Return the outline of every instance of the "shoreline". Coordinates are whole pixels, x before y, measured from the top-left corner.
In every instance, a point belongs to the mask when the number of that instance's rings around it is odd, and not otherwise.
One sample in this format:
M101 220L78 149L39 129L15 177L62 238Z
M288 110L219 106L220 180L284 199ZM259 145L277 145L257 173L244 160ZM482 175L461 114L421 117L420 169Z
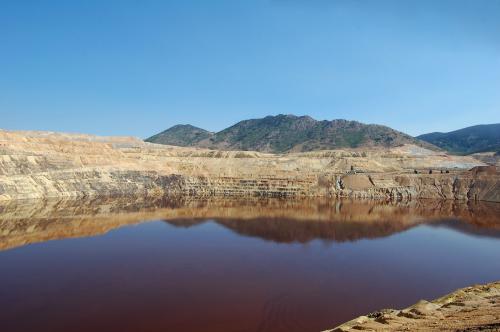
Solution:
M422 300L407 308L399 310L391 309L385 309L373 312L364 316L358 317L335 328L323 331L324 332L373 331L460 331L466 332L485 331L500 331L500 280L489 284L471 286L459 289L440 298L430 301Z

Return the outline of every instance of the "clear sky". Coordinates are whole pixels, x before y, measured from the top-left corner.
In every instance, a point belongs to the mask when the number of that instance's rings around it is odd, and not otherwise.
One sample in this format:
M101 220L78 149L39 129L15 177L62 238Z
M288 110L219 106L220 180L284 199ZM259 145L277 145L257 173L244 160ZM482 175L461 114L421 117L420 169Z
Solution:
M0 0L0 128L46 130L146 137L179 123L188 123L213 131L220 130L240 120L281 113L311 116L319 120L342 118L386 125L413 135L434 131L448 131L475 124L500 122L500 1L494 0L197 0L158 1L138 0L66 0L56 1Z

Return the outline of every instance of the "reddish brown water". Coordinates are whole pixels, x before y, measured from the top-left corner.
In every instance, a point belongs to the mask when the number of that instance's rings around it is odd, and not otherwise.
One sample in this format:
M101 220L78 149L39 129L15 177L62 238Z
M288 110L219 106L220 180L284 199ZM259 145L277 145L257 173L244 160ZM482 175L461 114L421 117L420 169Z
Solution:
M339 223L318 224L313 221L303 222L297 232L297 221L274 218L247 221L234 219L183 221L153 221L115 229L104 235L51 241L0 251L0 330L5 332L48 331L120 331L173 331L178 332L263 331L320 331L374 310L387 307L406 307L422 298L431 299L470 284L500 280L500 221L492 227L482 228L454 219L406 227L399 232L374 227L366 229L359 225L360 231Z

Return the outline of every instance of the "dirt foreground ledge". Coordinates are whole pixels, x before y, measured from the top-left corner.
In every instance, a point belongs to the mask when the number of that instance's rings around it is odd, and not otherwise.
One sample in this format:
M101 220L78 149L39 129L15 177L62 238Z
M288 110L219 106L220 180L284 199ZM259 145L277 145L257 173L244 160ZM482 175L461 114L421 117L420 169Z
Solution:
M431 302L423 300L412 306L402 310L386 309L374 312L365 316L361 316L326 332L365 331L459 331L464 332L487 331L500 331L500 281L489 284L473 286L461 289Z

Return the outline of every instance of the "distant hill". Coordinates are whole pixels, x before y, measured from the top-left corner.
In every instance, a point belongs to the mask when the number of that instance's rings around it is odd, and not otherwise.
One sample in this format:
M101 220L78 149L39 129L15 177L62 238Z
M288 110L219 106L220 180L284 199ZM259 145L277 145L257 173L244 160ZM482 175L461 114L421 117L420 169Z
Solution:
M418 139L423 140L450 152L458 154L469 154L481 152L496 152L500 151L500 124L490 124L488 125L480 125L469 127L446 133L435 132L418 136Z
M278 115L258 119L244 120L228 128L216 133L211 133L202 129L186 125L173 127L146 140L153 143L166 144L182 146L194 146L224 150L251 150L277 153L322 150L344 148L369 147L392 147L404 144L414 144L432 148L436 148L431 145L416 139L408 135L385 126L377 125L369 125L354 121L340 120L326 121L318 121L308 116Z
M210 138L213 134L213 133L197 127L190 125L177 125L170 128L147 139L145 141L153 143L169 145L180 146L193 146L198 142Z

